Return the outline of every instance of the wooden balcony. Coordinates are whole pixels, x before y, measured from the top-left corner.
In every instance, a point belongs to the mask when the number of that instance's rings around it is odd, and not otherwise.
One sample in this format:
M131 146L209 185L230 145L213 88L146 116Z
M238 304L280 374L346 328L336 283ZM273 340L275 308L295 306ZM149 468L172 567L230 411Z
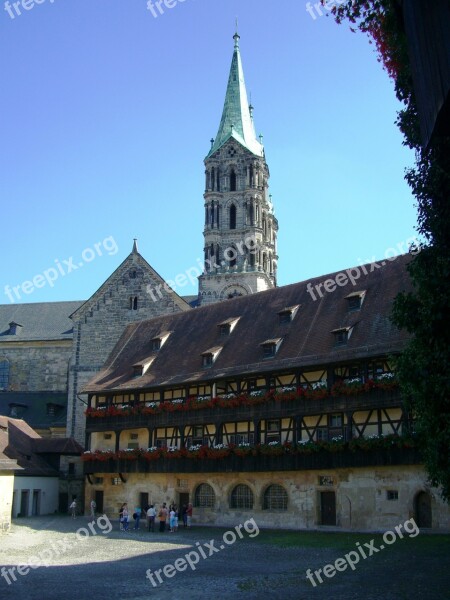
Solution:
M127 429L164 427L207 424L243 421L251 421L261 419L274 419L301 416L315 415L336 412L352 413L352 412L377 408L390 408L402 406L402 400L398 387L390 390L384 390L378 389L357 395L339 396L329 396L325 398L303 398L281 401L272 399L264 403L250 406L244 405L233 407L218 407L176 411L172 412L163 411L155 414L124 414L113 416L96 417L86 416L86 429L87 433L107 431L119 431ZM146 405L138 404L134 408L138 410Z
M133 460L121 460L111 459L104 461L89 461L84 464L84 475L92 474L137 473L224 473L287 471L297 471L323 469L358 468L373 466L387 466L420 464L422 461L417 448L402 448L394 447L387 449L377 449L353 451L347 449L335 452L324 451L308 454L293 454L246 456L242 457L233 455L217 459L173 458L163 458L155 460L147 460L141 457Z

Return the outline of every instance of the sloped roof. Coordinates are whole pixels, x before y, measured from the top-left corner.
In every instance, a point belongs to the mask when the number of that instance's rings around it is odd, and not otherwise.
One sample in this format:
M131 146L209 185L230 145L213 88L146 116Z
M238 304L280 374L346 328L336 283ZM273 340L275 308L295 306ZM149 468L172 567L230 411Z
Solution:
M65 427L67 418L67 393L63 392L2 392L0 395L0 415L11 416L11 409L12 405L17 405L16 416L24 420L32 427L38 429L46 429L52 427ZM52 404L60 408L56 411L54 415L48 414L48 404Z
M59 472L50 465L41 454L63 454L78 455L84 450L74 440L65 438L47 440L42 438L23 420L0 416L0 459L6 458L17 462L19 474L26 476L42 476L59 477Z
M400 291L412 289L406 266L412 257L404 255L378 269L369 265L358 267L360 275L354 286L349 282L345 285L336 285L334 292L326 293L323 284L326 280L333 280L345 270L306 281L198 308L188 312L168 315L132 324L127 327L102 370L85 387L85 391L154 389L160 387L198 381L210 381L237 375L267 372L275 370L323 365L401 351L408 336L393 325L390 319L393 300ZM132 366L148 356L150 340L162 329L173 331L157 355L151 366L143 376L133 378ZM365 300L360 311L349 312L346 296L353 290L366 289ZM207 349L219 345L223 347L212 368L202 368L201 354ZM282 338L282 343L275 357L266 360L260 344L266 340ZM332 331L344 327L354 327L346 346L337 346ZM221 337L218 325L231 317L240 317L232 333L226 337ZM295 317L290 323L280 323L279 312L286 307L300 305Z
M84 303L80 301L64 302L29 303L21 304L0 304L0 342L10 342L40 340L53 340L72 339L73 335L72 331L73 323L68 316ZM19 324L16 335L10 335L10 322Z

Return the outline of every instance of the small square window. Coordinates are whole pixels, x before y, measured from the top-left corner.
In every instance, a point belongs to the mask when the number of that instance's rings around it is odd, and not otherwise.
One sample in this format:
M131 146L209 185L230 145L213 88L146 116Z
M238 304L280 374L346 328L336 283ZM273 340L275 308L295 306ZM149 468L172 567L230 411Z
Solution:
M275 356L276 352L276 345L274 344L268 344L263 346L264 354L264 358L270 358Z
M280 422L277 418L276 420L268 420L267 423L267 431L274 432L279 432L280 428Z
M152 347L152 351L159 351L161 348L161 340L160 338L156 338L154 340L153 338L151 345Z
M207 354L202 356L202 365L205 367L209 367L213 365L213 355L211 354Z
M359 296L353 296L349 298L348 299L348 311L351 312L360 310L361 306L361 297Z
M340 414L329 415L329 426L333 428L337 428L342 427L342 415Z
M111 440L112 438L112 434L110 433L105 433L104 435L104 439L107 440Z
M335 339L336 345L343 345L347 344L348 340L348 331L346 330L340 330L336 332L335 333Z
M393 501L398 500L398 491L396 490L387 490L387 500Z
M290 312L281 312L283 313L279 313L279 323L282 324L286 324L291 322L292 320L292 313Z
M221 324L219 328L220 332L220 336L225 337L230 335L230 331L231 329L230 324Z

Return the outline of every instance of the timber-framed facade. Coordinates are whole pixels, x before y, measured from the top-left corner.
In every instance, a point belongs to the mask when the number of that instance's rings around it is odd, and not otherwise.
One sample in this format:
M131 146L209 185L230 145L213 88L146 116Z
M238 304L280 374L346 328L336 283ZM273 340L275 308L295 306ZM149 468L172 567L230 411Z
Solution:
M410 286L406 268L408 255L386 266L384 272L368 273L358 289L351 291L342 286L316 303L307 292L316 280L283 287L128 326L103 370L86 388L89 396L86 426L85 474L88 481L86 503L96 496L108 513L115 514L120 503L194 502L196 519L211 524L232 525L244 511L252 514L261 526L304 528L326 527L382 529L414 515L422 527L448 528L449 511L428 484L415 441L414 422L405 405L395 378L395 358L404 346L406 335L393 327L388 317L394 295ZM357 292L363 303L348 302ZM352 332L342 339L337 333L341 330Z

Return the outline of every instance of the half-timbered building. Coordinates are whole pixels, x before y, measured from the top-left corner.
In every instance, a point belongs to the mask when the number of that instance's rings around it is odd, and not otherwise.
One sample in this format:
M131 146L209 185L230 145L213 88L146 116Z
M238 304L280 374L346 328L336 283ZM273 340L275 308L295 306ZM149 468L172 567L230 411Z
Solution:
M414 425L395 380L395 360L408 338L389 321L394 296L410 287L406 266L411 257L405 254L375 269L372 264L283 287L129 325L102 370L88 385L89 406L87 410L85 472L88 480L86 502L94 498L113 516L121 503L193 502L197 521L225 525L238 522L243 512L253 515L261 526L308 528L324 525L363 529L384 528L415 515L420 525L438 529L449 524L449 510L440 502L438 490L431 490L414 440Z

